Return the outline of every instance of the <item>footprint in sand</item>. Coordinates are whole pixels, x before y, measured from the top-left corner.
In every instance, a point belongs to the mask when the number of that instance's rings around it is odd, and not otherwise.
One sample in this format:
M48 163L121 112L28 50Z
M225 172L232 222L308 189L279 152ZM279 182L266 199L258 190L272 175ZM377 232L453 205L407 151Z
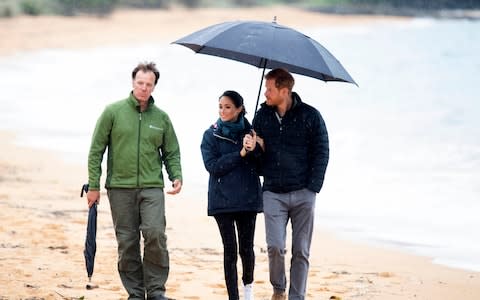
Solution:
M308 276L311 277L317 277L319 272L317 271L310 271Z
M102 285L102 289L109 290L109 291L113 291L117 292L118 291L123 290L123 286L122 288L118 286L107 287L103 287Z
M335 279L339 278L339 275L337 274L332 274L330 275L324 276L323 279Z
M224 284L216 283L218 284L208 284L209 287L215 289L224 289L226 288Z
M180 285L180 283L176 282L172 282L174 283L169 283L167 287L167 290L170 292L174 292L178 291L178 289Z
M78 219L74 220L71 222L73 224L85 226L86 223L85 220L81 220Z
M227 293L225 290L225 287L224 289L223 287L224 291L216 291L218 290L213 291L213 294L220 295L225 295L226 297Z
M396 276L393 273L389 272L381 272L377 274L377 276L386 278L390 278Z
M23 285L27 288L36 289L40 288L39 287L39 286L31 284L26 283L26 284Z
M217 256L222 254L221 253L215 249L211 248L201 248L201 249L204 255L205 254L209 255L213 255Z
M208 288L214 290L211 292L217 295L227 295L226 288L225 284L223 283L205 283L205 284Z

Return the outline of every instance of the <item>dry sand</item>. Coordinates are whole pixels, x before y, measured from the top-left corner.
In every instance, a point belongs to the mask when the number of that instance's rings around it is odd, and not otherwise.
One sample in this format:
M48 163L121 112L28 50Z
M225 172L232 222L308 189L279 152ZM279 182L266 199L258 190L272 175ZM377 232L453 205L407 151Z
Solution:
M0 170L0 299L109 299L127 299L126 294L119 280L116 268L116 245L107 197L104 193L99 207L96 262L93 279L100 287L91 291L84 288L87 281L83 253L87 213L86 200L79 198L80 188L87 175L85 166L72 165L62 161L54 153L16 146L14 132L0 132L1 147ZM401 21L401 18L336 16L318 14L285 7L226 10L220 9L153 11L120 11L108 18L19 17L14 19L0 20L0 55L7 56L20 51L27 51L50 47L82 48L105 45L118 45L162 39L169 40L208 25L232 19L271 20L274 14L282 24L298 28L321 25L341 26L358 22ZM316 230L313 241L307 299L328 299L333 296L349 299L480 299L480 274L431 264L430 259L340 240L321 230ZM167 287L169 295L177 299L199 299L218 300L227 298L223 277L221 241L214 220L206 216L206 195L191 198L181 195L167 197L167 230L171 260L171 272ZM256 251L255 294L257 300L270 300L271 289L268 279L268 265L265 250L263 217L259 214L255 244Z

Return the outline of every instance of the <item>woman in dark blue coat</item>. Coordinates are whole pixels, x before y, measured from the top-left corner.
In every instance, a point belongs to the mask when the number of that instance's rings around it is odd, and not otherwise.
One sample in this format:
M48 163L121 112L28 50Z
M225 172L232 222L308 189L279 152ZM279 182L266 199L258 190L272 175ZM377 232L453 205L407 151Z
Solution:
M235 228L238 232L238 247L243 269L244 300L254 300L252 288L255 259L253 246L256 218L257 213L261 212L263 207L260 181L257 172L257 159L261 152L260 148L256 143L256 135L246 117L242 97L236 91L226 91L219 97L219 119L209 128L204 133L201 145L201 150L205 168L209 172L208 209L208 215L213 216L218 225L224 248L224 271L229 300L239 300L237 268L237 238Z

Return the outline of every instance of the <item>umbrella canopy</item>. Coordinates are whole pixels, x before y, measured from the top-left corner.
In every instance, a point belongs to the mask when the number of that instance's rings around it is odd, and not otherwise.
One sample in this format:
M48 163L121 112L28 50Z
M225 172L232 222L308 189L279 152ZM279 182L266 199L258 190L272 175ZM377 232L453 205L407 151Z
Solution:
M257 108L265 69L285 68L290 72L315 78L325 81L337 81L357 84L337 59L325 48L313 39L291 28L280 25L275 22L245 21L233 21L212 25L172 42L189 48L198 53L221 57L249 64L263 69L262 79L257 100Z
M96 242L97 220L97 203L94 203L89 209L87 227L85 243L84 254L86 266L87 274L90 281L92 276L94 268L94 264L96 251ZM83 191L88 192L88 184L84 184L81 193L81 198L83 195Z

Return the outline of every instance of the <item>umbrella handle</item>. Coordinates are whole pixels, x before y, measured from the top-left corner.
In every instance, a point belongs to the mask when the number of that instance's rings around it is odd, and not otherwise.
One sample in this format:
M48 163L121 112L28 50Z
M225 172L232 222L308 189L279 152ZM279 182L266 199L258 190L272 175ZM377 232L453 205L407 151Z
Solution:
M89 184L87 183L88 184L83 184L80 195L80 197L83 197L84 192L87 193L88 193L89 188Z

